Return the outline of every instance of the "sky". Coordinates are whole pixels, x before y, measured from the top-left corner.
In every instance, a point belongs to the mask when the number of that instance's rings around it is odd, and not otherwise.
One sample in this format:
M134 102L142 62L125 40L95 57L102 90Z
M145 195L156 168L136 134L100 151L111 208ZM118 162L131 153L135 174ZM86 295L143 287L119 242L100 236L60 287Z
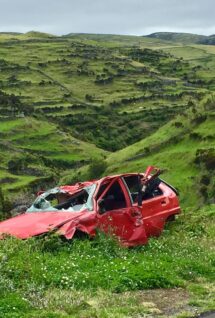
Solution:
M208 35L215 34L215 0L0 0L0 32L20 32L24 33L32 30L59 35L71 33L93 33L116 34L141 35L146 35L155 32L184 32Z

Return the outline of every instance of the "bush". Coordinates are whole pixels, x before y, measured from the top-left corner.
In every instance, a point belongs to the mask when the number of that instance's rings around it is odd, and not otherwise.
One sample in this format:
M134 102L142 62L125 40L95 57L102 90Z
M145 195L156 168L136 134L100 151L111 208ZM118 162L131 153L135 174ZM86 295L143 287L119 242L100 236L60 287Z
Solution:
M94 160L89 166L89 168L88 172L89 174L89 178L94 179L101 177L101 176L105 171L107 167L107 164L105 160L103 159L98 159Z
M3 219L10 215L10 213L8 212L10 212L12 208L12 203L8 200L9 199L5 197L3 192L1 188L0 189L0 219Z
M204 164L207 169L208 170L212 170L212 172L215 168L215 152L214 148L211 148L207 149L198 149L196 152L196 157L194 161L197 164Z

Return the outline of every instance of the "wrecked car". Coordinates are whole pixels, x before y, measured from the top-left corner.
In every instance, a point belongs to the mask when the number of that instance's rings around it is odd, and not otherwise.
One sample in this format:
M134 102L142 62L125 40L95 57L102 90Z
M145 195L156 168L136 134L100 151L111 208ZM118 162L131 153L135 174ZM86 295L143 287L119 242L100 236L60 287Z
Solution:
M23 213L4 221L0 222L0 238L4 238L5 235L10 235L21 239L25 239L52 231L67 239L71 239L78 233L83 233L92 237L96 235L97 229L115 235L123 246L134 246L146 244L150 236L159 236L168 221L174 219L175 215L180 213L180 209L177 190L160 178L161 170L153 166L149 166L144 173L129 173L112 176L108 176L101 179L78 183L71 185L57 187L48 191L39 193L36 199L30 207Z

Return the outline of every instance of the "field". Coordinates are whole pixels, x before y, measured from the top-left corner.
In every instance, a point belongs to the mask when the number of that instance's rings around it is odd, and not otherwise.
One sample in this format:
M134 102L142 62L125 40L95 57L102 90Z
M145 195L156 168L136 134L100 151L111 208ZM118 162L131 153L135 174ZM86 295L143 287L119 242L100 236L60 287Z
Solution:
M0 34L0 217L5 219L18 204L26 204L33 200L34 193L43 188L92 178L92 166L99 176L121 172L143 171L150 163L166 170L163 178L179 189L182 213L175 222L167 227L160 239L151 239L147 246L128 250L120 247L114 240L99 233L95 240L76 240L71 243L62 242L56 236L20 241L10 238L0 242L0 318L66 317L170 317L177 318L195 317L199 312L215 310L214 267L215 165L215 46L194 43L195 35L189 39L182 34L178 43L175 39L164 40L157 38L107 35L71 34L61 37L33 32L25 34Z

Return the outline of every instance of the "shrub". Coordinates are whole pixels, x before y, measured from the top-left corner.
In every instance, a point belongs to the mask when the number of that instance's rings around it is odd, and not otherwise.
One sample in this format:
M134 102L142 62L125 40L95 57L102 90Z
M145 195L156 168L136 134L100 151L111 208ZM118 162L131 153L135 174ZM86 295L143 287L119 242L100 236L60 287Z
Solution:
M9 199L5 197L3 192L1 188L0 189L0 219L3 219L8 216L10 211L11 211L12 207L12 203L8 200Z
M201 164L201 163L205 165L205 167L209 170L214 170L215 166L215 152L214 148L210 148L208 149L198 149L196 153L196 157L194 162L197 164Z
M88 169L89 177L89 178L94 179L101 177L102 173L103 174L107 167L107 164L105 160L103 159L97 159L93 161L89 166L89 171Z
M179 122L175 122L174 125L177 129L178 128L183 127L183 123Z

